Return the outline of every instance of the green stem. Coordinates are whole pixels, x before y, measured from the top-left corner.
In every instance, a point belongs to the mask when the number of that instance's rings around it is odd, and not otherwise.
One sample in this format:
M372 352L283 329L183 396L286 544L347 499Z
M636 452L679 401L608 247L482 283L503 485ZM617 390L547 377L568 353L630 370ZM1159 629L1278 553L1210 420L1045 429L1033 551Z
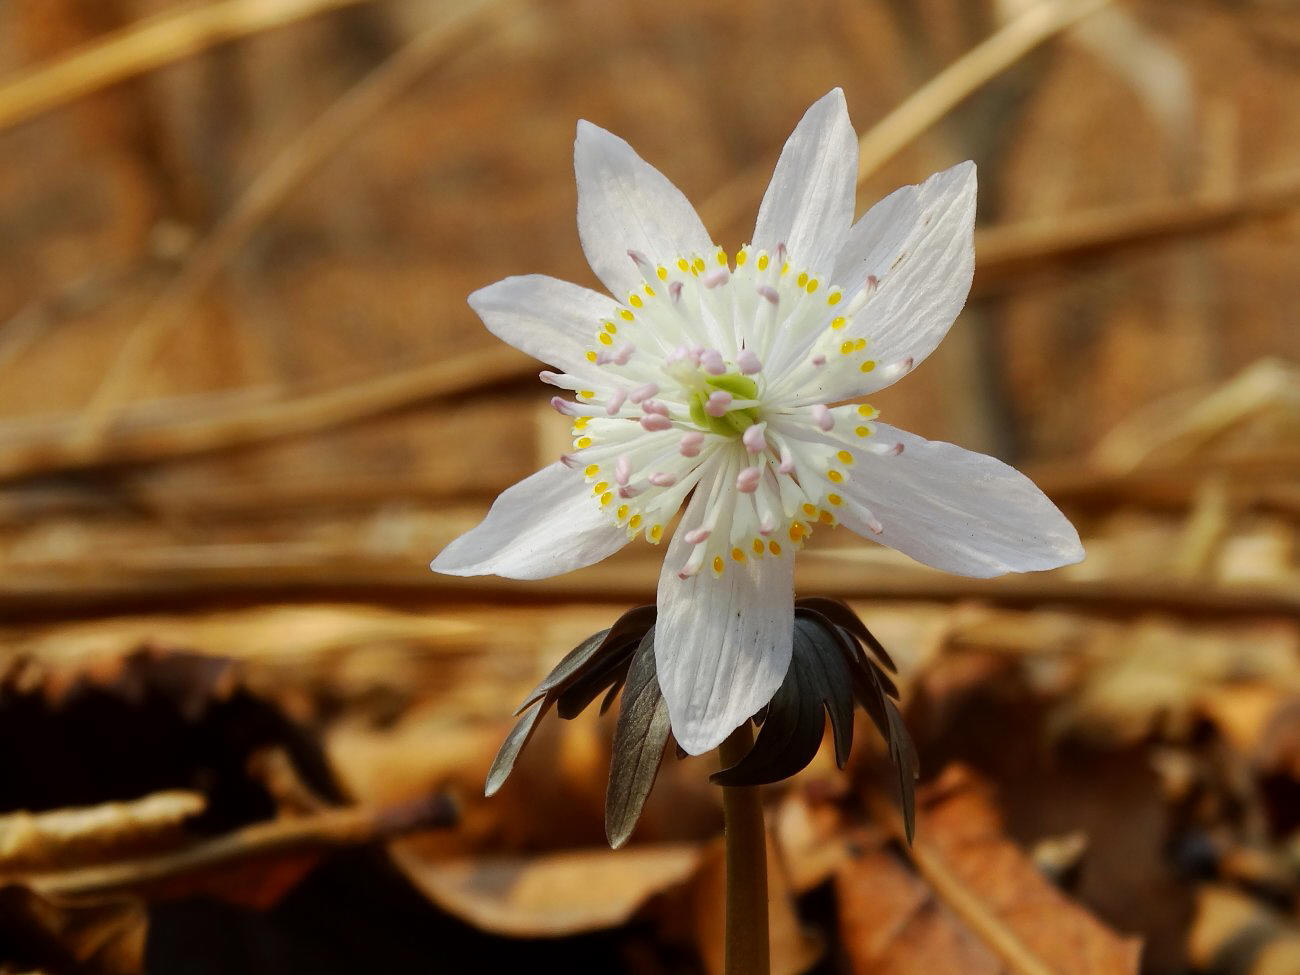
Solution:
M723 787L726 851L726 925L724 975L770 975L769 949L766 838L763 815L758 789L754 787ZM731 734L719 748L721 764L725 769L738 762L752 748L753 738L750 724L747 720Z

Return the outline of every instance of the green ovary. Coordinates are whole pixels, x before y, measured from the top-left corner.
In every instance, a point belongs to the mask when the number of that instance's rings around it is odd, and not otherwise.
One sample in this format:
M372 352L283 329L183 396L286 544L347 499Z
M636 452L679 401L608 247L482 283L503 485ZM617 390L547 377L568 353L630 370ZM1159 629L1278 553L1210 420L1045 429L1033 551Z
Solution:
M715 390L725 391L738 399L749 400L756 398L758 391L757 383L748 377L737 373L727 373L722 375L705 377L706 388L693 393L689 400L690 417L698 426L725 437L738 437L753 424L759 422L758 408L754 407L731 410L720 417L711 416L705 409L709 396Z

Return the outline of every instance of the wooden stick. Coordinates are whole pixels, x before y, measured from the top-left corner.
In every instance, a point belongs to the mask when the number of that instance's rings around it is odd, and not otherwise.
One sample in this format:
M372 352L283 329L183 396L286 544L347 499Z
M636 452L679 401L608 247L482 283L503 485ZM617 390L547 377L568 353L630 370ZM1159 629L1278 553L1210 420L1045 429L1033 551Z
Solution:
M373 0L221 0L217 2L182 6L123 28L70 53L0 83L0 131L120 81L175 63L216 45L341 8Z
M63 449L73 456L102 457L105 434L141 371L150 363L164 336L184 318L183 311L217 276L250 234L302 183L390 104L428 71L439 58L462 51L472 31L482 26L485 13L500 13L501 0L478 0L454 5L454 11L421 33L333 104L259 174L209 236L197 248L183 269L149 308L122 345L86 407L78 429Z

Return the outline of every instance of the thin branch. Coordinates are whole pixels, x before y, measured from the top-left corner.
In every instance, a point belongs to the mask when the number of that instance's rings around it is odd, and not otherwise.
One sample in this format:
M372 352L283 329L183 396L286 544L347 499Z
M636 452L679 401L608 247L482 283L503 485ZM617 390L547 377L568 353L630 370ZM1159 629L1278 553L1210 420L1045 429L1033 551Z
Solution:
M1030 950L1013 930L1009 927L958 877L950 870L941 854L920 835L908 844L902 821L892 803L876 790L868 788L863 795L872 817L890 833L938 898L1005 964L1012 975L1055 975L1054 971Z
M210 285L249 235L305 180L346 145L364 127L425 74L439 58L462 50L472 31L480 26L485 14L500 12L501 0L454 4L453 12L418 35L334 103L262 171L208 237L196 249L190 261L149 308L127 338L86 407L80 425L65 449L91 457L102 456L105 434L142 370L150 363L163 338L184 318L183 312L200 292Z
M188 5L151 17L114 32L71 53L0 83L0 131L115 83L172 64L217 45L330 11L372 0L221 0L197 6Z
M143 892L168 881L252 860L376 842L412 831L445 827L455 822L456 807L446 796L437 795L402 806L380 808L360 807L336 808L298 818L259 823L164 854L96 866L13 878L45 896L64 898L98 897L125 892Z
M859 186L899 151L920 136L966 98L1020 60L1039 45L1106 5L1110 0L1042 0L935 75L859 138ZM700 210L711 227L724 228L733 226L754 199L770 172L770 165L755 165L710 197Z

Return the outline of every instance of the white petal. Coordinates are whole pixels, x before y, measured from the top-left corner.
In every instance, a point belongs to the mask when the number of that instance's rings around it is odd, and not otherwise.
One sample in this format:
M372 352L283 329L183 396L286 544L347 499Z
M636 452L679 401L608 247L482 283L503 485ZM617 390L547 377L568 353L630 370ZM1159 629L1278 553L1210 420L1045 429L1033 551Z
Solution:
M691 550L683 536L702 522L708 490L697 489L669 547L659 582L655 646L658 680L667 703L674 736L686 752L699 755L716 747L738 726L768 703L784 679L791 657L793 625L793 554L788 552L781 557L752 558L743 563L730 562L719 580L707 568L684 581L677 577Z
M539 360L569 372L580 374L590 369L584 354L594 346L601 323L617 314L618 306L612 299L583 287L543 275L510 277L478 290L469 296L468 303L492 333L516 348Z
M1079 561L1085 556L1076 530L1054 504L1024 475L999 460L946 443L929 441L884 424L877 424L872 442L903 444L903 452L895 457L860 453L840 491L846 502L835 511L841 522L859 534L896 549L921 562L952 573L980 577L1053 568ZM867 507L883 526L882 534L872 534L860 506Z
M911 357L914 367L927 357L944 337L964 305L971 286L974 264L973 232L976 203L976 169L969 160L931 177L921 184L901 188L872 207L854 226L835 266L833 281L845 288L846 296L857 291L870 274L878 278L877 290L855 320L855 330L869 338L869 355L883 366ZM867 374L854 381L856 385L836 391L836 398L849 398L882 388L879 378Z
M784 242L797 269L827 275L847 236L853 218L858 156L856 136L849 120L843 92L837 87L811 106L785 144L759 210L752 245L772 252Z
M627 533L597 505L580 471L572 470L557 462L507 489L495 501L483 522L448 545L431 564L431 569L445 574L464 576L493 574L515 579L539 579L558 575L599 562L628 543Z
M655 263L664 264L680 256L707 255L714 249L708 234L690 202L668 179L643 160L626 141L588 122L579 121L575 146L575 168L578 196L578 227L582 245L591 268L615 297L621 299L641 285L642 277L627 251L638 251Z

